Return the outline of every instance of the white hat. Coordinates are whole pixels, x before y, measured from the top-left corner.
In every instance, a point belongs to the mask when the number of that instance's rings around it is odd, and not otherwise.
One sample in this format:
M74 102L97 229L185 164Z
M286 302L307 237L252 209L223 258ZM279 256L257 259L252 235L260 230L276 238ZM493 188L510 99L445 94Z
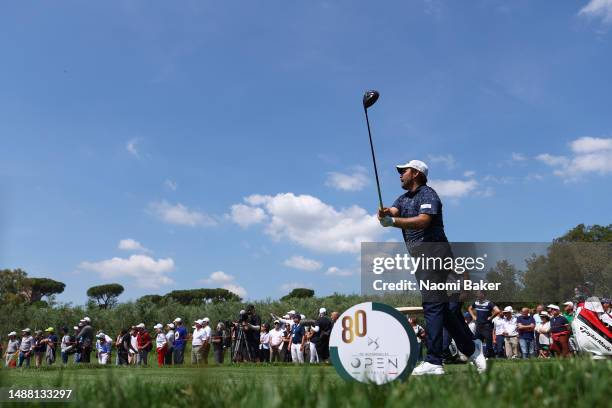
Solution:
M291 317L289 316L291 315L287 314L283 316L283 319L288 319Z
M239 314L241 315L246 313L247 312L243 309L241 310L240 310Z
M163 325L160 323L159 323L155 325L154 328L155 329L161 329L159 330L163 329Z
M552 309L560 310L560 307L556 305L552 304L549 304L547 307L547 308Z
M178 323L182 322L182 319L180 317L176 317L178 318L175 318L173 322L180 322Z
M544 316L549 317L549 316L548 312L544 311L542 311L538 314L541 316Z
M423 161L417 160L412 160L405 164L396 165L397 170L400 171L407 168L412 168L417 170L422 173L425 177L427 180L428 174L428 167Z
M211 320L207 317L206 317L202 319L202 322L207 322L207 323Z
M574 303L572 301L568 301L563 304L565 306L570 306L574 307Z
M96 337L100 339L105 339L105 334L103 333L99 333Z
M292 315L296 313L295 310L292 310L287 313L288 315Z
M143 323L141 323L137 325L136 328L145 328L145 324Z
M203 320L201 319L197 319L199 320L195 320L194 323L201 325L203 324Z
M307 317L305 315L301 314L300 315L301 320L303 320Z
M29 332L27 333L31 332L30 328L26 328L21 331L23 332Z
M172 329L174 329L174 327L175 327L173 323L168 323L167 326Z
M81 320L89 323L91 322L91 319L90 318L86 316L87 317L85 317Z
M506 306L503 311L504 313L508 312L512 313L513 311L513 310L512 306Z
M73 326L73 330L77 330L80 328L77 326Z
M321 307L319 310L319 314L323 314L327 312L326 309L327 308Z
M11 336L15 336L18 334L14 331L13 331L8 334L9 338Z

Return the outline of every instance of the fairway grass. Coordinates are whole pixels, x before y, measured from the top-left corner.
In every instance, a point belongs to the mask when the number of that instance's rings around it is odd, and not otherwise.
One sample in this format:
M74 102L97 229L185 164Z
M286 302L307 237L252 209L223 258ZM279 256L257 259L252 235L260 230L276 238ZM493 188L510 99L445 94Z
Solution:
M576 358L567 360L529 361L490 361L490 369L485 375L478 375L470 365L448 365L444 376L411 378L402 384L398 382L381 386L343 381L331 366L251 365L232 365L204 367L147 367L86 367L0 370L1 387L22 388L70 388L74 390L75 406L120 407L160 406L271 407L388 407L423 406L446 407L498 407L502 406L567 407L589 407L605 405L609 400L612 372L612 362Z

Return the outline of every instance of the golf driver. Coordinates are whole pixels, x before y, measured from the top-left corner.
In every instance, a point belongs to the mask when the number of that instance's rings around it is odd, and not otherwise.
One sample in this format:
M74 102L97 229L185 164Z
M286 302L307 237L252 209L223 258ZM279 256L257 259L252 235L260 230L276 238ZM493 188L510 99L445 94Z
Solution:
M375 104L379 97L378 91L374 90L366 91L363 97L363 105L366 118L370 144L373 162L375 175L378 194L379 201L379 205L380 209L384 208L383 204L376 162L374 149L372 139L369 121L368 114L368 108Z

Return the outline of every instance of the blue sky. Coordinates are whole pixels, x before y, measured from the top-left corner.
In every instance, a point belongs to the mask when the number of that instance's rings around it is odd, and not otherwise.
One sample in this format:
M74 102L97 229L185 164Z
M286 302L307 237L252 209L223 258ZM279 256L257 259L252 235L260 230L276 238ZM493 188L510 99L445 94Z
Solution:
M394 165L417 157L429 163L431 183L443 197L447 235L453 241L549 241L579 223L610 223L612 167L612 95L608 84L612 65L612 0L575 1L496 1L452 2L419 0L379 2L332 1L156 2L123 1L88 4L77 2L4 4L0 17L0 131L2 158L0 162L0 266L25 269L30 275L52 277L68 284L59 300L84 303L88 286L117 281L127 288L122 300L184 288L225 286L251 299L277 298L296 286L309 286L319 294L358 292L359 241L400 239L400 232L383 230L373 217L377 203L361 100L364 89L377 88L382 96L370 112L384 201L389 204L401 193Z

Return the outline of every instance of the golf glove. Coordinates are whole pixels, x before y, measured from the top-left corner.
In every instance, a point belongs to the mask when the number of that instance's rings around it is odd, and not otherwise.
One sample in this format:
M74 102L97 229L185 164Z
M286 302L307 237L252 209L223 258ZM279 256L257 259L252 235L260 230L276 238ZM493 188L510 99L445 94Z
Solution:
M384 227L390 227L394 225L394 218L390 216L386 216L380 219L380 224Z

